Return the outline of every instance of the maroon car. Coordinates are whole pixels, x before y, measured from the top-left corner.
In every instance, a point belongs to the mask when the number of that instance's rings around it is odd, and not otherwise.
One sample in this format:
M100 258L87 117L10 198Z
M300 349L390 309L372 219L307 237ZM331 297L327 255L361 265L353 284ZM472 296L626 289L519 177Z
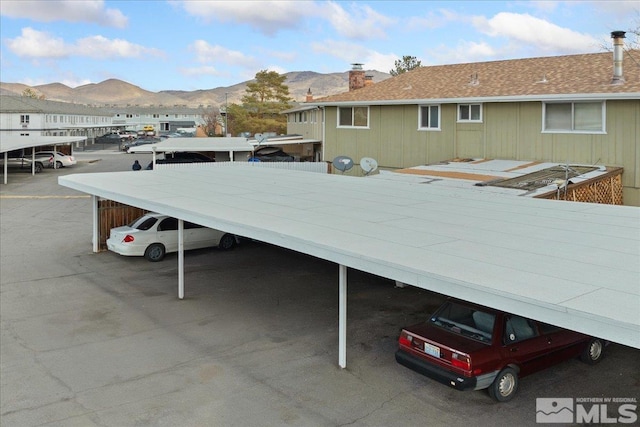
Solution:
M517 391L519 378L579 355L585 363L594 364L602 360L605 341L519 316L456 300L448 300L425 322L402 329L399 339L399 348L396 354L397 362L428 377L459 390L474 390L487 389L492 398L501 402L510 400Z

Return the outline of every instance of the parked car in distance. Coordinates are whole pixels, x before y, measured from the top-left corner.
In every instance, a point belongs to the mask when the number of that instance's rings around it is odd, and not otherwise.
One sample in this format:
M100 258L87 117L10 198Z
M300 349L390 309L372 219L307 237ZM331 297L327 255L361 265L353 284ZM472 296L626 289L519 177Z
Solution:
M137 138L137 133L133 131L120 131L116 133L119 135L120 139L122 142L126 142L134 140Z
M45 167L49 167L53 165L53 155L47 158L43 157L36 157L33 163L31 157L23 156L18 157L7 157L7 167L16 168L27 169L32 170L32 162L35 173L40 173ZM0 155L0 167L4 167L5 162L4 155Z
M139 137L139 138L130 142L123 144L122 149L122 150L128 152L126 153L131 153L130 148L138 146L152 144L160 142L160 139L146 136L142 136L144 137Z
M119 144L123 141L120 135L116 133L109 133L95 138L95 143L105 144L106 143L115 143Z
M157 164L184 163L192 163L211 162L215 162L215 160L201 153L197 152L175 152L173 153L168 153L160 154L160 157L155 160ZM153 162L150 162L145 169L152 170L153 168Z
M73 156L65 154L61 152L57 151L41 151L35 153L36 159L44 159L48 161L50 157L51 159L50 166L53 167L55 160L55 167L58 168L76 165L77 161Z
M108 249L121 255L128 256L143 256L150 261L155 262L160 261L164 258L165 254L178 251L178 219L155 213L148 213L133 221L128 225L111 229L107 244ZM184 250L214 247L224 250L230 250L238 243L238 239L235 235L184 221Z
M159 137L163 139L172 138L177 138L184 137L184 135L179 133L166 133L168 134L163 134L159 136Z
M596 364L602 359L606 342L599 339L515 315L461 301L450 299L445 302L427 321L402 329L399 338L399 347L395 355L397 362L419 373L458 390L473 390L488 389L488 393L494 400L502 402L511 400L517 391L520 378L571 358L579 357L588 364Z
M255 150L252 157L250 161L277 162L292 162L295 160L294 156L288 154L278 147L268 146L263 146L265 147L260 147Z

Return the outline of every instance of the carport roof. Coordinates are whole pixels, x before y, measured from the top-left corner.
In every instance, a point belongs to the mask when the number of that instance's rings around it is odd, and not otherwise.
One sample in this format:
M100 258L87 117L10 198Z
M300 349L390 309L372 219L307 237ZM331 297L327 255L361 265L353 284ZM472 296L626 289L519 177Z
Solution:
M217 138L213 137L196 138L194 137L185 137L183 138L177 137L175 138L169 138L154 144L148 144L131 147L130 152L146 153L157 152L181 152L185 151L198 152L214 152L247 151L252 151L253 147L246 138L240 137Z
M465 188L447 188L407 182L260 168L248 163L237 163L235 167L162 170L100 174L78 174L59 177L59 184L80 191L273 244L433 291L511 312L627 345L640 348L640 208L534 199L478 192Z
M87 139L85 136L3 136L0 140L0 153L21 149L49 145L60 145L83 141Z

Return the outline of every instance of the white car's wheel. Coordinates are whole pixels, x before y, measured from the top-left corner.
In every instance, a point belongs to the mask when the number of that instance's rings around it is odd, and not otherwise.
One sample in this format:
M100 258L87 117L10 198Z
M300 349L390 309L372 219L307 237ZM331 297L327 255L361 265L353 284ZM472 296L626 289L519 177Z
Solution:
M222 250L228 250L232 249L235 245L236 241L234 236L230 234L226 234L222 236L218 245L218 248Z
M160 261L164 258L166 251L165 246L159 243L156 243L149 245L145 251L144 257L148 260L152 262L156 262Z

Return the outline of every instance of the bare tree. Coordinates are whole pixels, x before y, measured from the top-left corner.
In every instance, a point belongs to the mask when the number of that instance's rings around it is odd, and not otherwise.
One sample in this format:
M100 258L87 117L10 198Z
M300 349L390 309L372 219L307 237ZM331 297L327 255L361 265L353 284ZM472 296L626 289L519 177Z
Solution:
M205 131L206 135L211 137L223 134L223 120L219 110L215 108L211 108L211 109L203 111L202 116L204 122L202 126L203 130Z

